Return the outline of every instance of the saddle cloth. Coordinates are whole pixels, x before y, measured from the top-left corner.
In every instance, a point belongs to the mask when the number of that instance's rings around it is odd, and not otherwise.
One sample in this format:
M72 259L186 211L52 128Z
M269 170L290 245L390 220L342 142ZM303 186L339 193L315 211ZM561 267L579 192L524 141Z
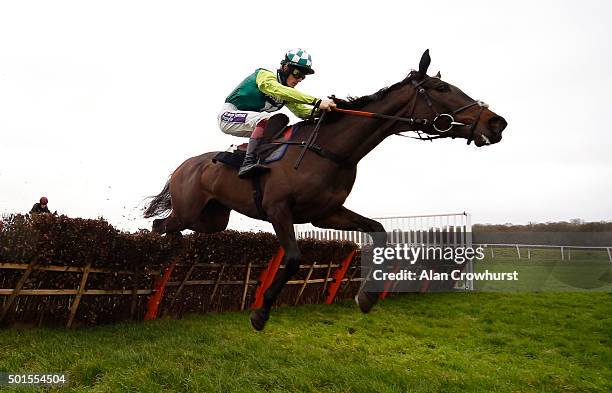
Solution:
M233 151L220 152L213 158L213 162L220 162L238 170L242 163L246 153L246 143L239 146ZM288 145L286 144L282 144L277 147L271 147L260 154L260 162L263 164L268 164L282 159L287 149ZM291 141L297 129L297 124L286 128L281 137L274 141Z

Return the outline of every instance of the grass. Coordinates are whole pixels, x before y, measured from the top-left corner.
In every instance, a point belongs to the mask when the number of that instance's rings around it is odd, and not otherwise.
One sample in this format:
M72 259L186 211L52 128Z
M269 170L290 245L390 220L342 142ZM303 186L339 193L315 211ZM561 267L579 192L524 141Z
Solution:
M565 259L562 260L559 249L531 249L528 257L525 249L521 250L523 256L518 260L515 248L495 248L495 258L491 258L489 253L485 254L486 258L481 261L475 261L475 272L482 272L486 270L492 272L505 273L517 271L518 275L518 281L475 281L475 287L479 290L492 291L529 292L554 291L558 292L565 291L587 291L612 292L612 264L606 250L571 250L571 259L568 259L568 251L565 252Z
M368 315L361 315L352 303L281 308L275 311L265 331L257 333L250 328L247 312L193 315L181 320L161 320L143 323L129 323L67 331L62 329L0 330L0 372L39 372L62 371L70 374L71 384L60 391L84 392L413 392L495 391L500 392L610 392L612 386L612 294L594 292L566 293L469 293L407 294L385 300ZM36 391L24 388L15 391Z

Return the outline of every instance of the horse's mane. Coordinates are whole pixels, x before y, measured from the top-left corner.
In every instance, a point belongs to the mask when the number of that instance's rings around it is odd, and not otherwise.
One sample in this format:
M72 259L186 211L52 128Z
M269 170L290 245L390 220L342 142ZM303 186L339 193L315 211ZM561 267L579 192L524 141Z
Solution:
M359 97L354 97L350 96L345 99L340 99L334 96L333 98L339 108L344 109L359 110L368 104L375 102L381 99L390 92L396 90L409 83L417 71L412 71L405 79L390 86L385 87L372 94ZM325 116L324 123L329 123L334 122L344 116L344 114L337 112L328 112ZM311 124L316 122L318 118L313 119L307 119L300 122L297 124Z

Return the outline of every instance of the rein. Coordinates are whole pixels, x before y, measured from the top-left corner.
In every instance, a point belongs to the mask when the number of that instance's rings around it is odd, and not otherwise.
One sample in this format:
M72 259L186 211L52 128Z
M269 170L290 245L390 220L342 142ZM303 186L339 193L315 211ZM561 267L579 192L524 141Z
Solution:
M420 129L395 132L394 135L420 140L429 140L445 138L454 138L458 136L450 132L456 127L469 126L470 135L467 141L468 146L474 139L476 127L484 110L489 105L481 101L475 100L449 113L440 113L434 107L434 101L422 85L429 79L425 78L419 82L411 80L415 90L414 98L411 102L410 117L398 116L366 111L333 108L335 112L343 113L348 115L396 121L423 127L431 126L433 130L424 131ZM345 160L336 154L315 144L319 129L326 112L324 110L320 116L313 131L307 140L299 142L289 141L269 143L272 145L284 144L301 146L302 150L294 165L294 169L297 170L307 150L311 150L321 156L331 160L341 166L345 165ZM474 121L470 125L455 121L455 115L475 105L479 105L479 111ZM433 119L412 117L419 96L422 96L433 114ZM403 132L415 132L418 137L401 134Z
M347 114L358 116L380 119L394 120L404 122L411 124L420 124L424 125L428 124L428 119L419 119L388 115L379 113L370 112L354 110L343 109L339 108L335 108L334 111Z
M309 137L307 141L303 146L302 152L300 154L294 165L294 169L297 170L305 154L308 149L312 149L313 144L317 137L319 129L321 125L326 112L324 110L321 115L313 131Z
M450 113L440 113L434 109L433 102L430 96L422 85L427 79L423 79L421 82L411 81L414 87L416 92L414 100L412 103L411 116L416 106L416 102L419 95L423 96L428 106L434 115L433 119L396 116L379 113L363 111L335 108L334 111L351 115L379 119L392 120L407 123L410 125L426 126L431 125L436 134L430 136L431 132L416 130L402 131L393 134L400 136L420 140L431 140L451 137L455 139L456 135L448 134L455 126L465 126L467 124L455 121L455 115L477 104L480 108L477 116L473 123L469 125L470 136L467 142L468 146L473 141L475 130L484 109L488 108L488 104L478 100L476 100L455 110ZM414 137L402 134L402 132L413 132L417 133L418 137ZM426 139L422 137L423 133L427 135Z

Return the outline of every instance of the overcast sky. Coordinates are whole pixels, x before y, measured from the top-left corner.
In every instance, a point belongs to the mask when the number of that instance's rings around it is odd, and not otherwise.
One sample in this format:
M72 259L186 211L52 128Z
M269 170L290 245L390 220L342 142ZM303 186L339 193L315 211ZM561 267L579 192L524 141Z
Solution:
M610 122L612 86L610 6L606 1L528 1L524 2L456 1L401 2L396 1L304 2L135 2L122 0L92 3L79 1L1 2L0 9L0 213L27 212L42 194L48 196L51 210L77 217L106 217L112 224L125 229L150 228L150 221L139 219L141 199L160 191L170 173L186 158L206 151L221 150L244 140L223 134L216 126L216 115L229 92L258 66L275 70L285 51L297 46L310 51L316 73L297 87L310 95L364 96L404 78L417 64L424 49L430 48L432 59L430 75L441 69L443 79L463 89L472 98L482 99L509 122L501 144L479 149L460 140L423 143L392 136L360 163L356 185L345 206L369 217L469 211L474 222L493 223L565 220L573 218L611 220L612 139ZM268 228L233 213L231 227L241 229Z

